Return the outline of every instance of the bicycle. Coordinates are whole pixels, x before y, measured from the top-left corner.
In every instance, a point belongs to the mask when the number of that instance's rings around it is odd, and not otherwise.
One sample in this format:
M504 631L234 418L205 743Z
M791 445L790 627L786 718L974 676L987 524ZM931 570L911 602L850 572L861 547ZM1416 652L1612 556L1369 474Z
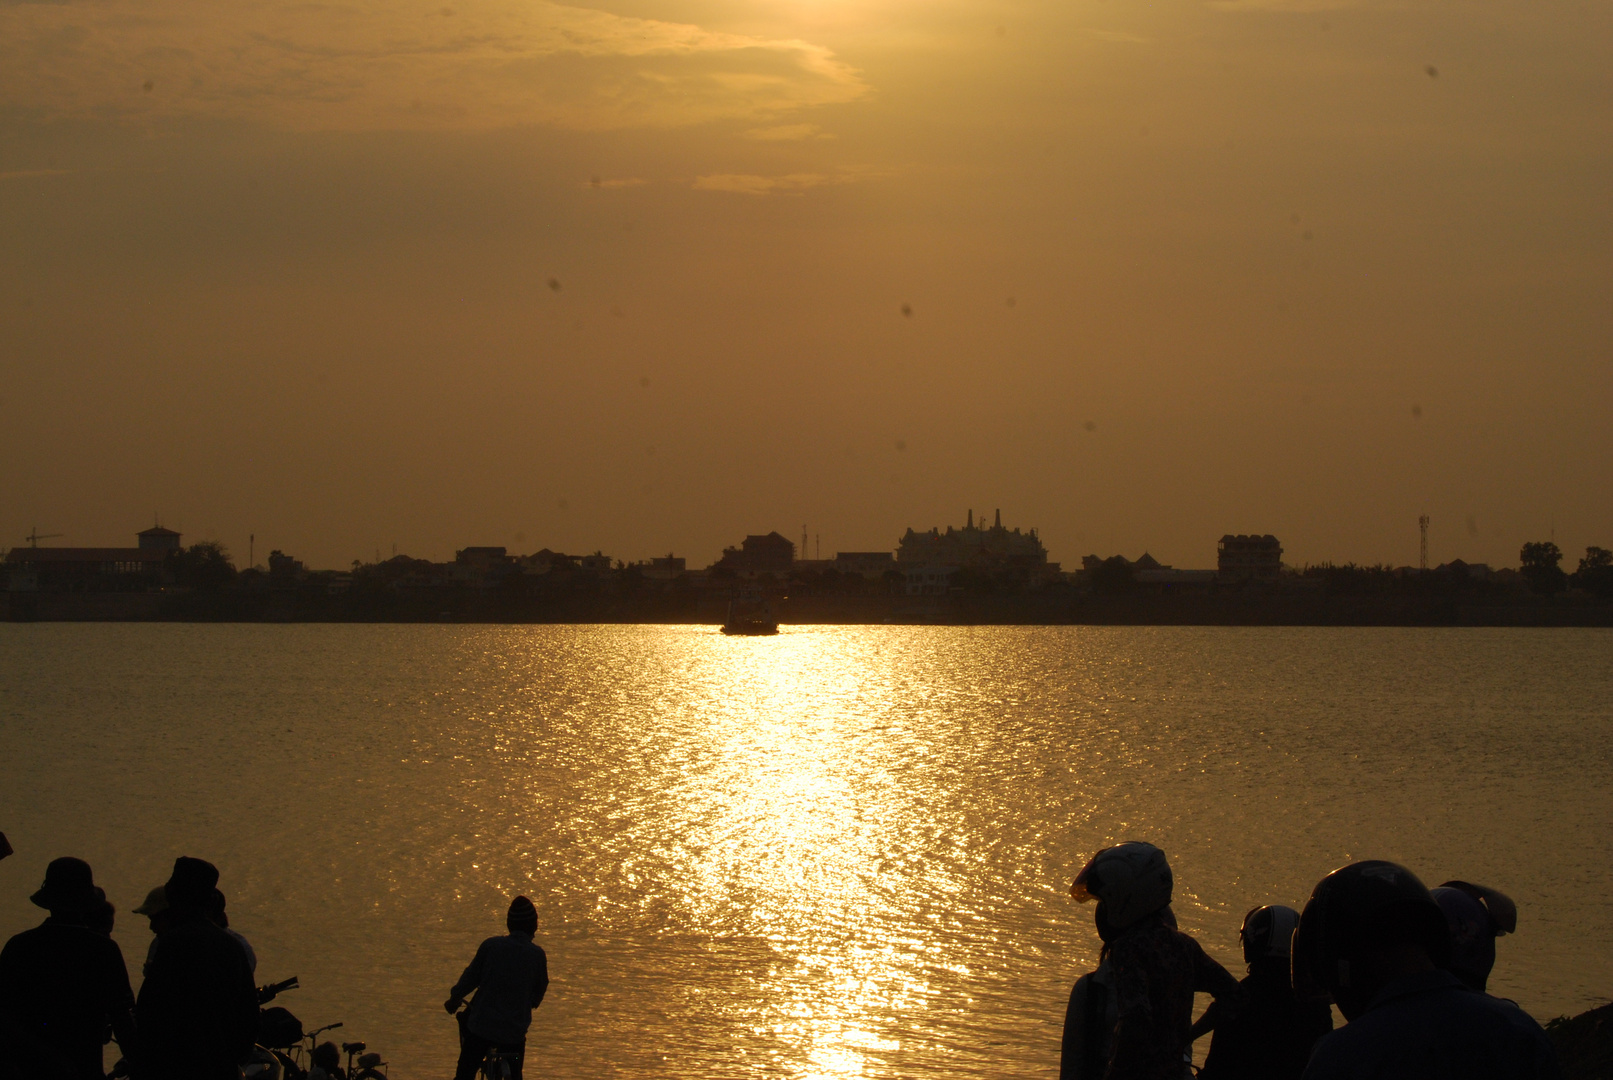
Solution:
M514 1064L520 1060L520 1051L503 1048L495 1044L489 1046L478 1067L477 1076L483 1080L510 1080L514 1073ZM458 1023L462 1047L465 1034L464 1010L452 1014Z
M363 1042L344 1043L340 1046L347 1056L346 1080L387 1080L387 1075L384 1070L388 1067L378 1052L365 1052L367 1045ZM355 1066L355 1056L358 1060Z
M513 1063L518 1056L514 1053L495 1046L489 1048L479 1068L478 1076L486 1080L509 1080L513 1074Z

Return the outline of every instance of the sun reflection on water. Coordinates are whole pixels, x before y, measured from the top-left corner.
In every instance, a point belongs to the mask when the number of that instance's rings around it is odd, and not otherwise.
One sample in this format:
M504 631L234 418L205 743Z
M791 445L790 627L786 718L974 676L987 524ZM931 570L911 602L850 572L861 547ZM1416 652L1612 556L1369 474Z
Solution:
M900 1041L879 1033L875 1018L906 1011L925 998L930 986L909 972L912 942L892 941L875 912L887 830L900 813L886 754L864 718L848 706L858 687L850 671L824 648L823 636L796 632L760 642L739 642L719 670L731 693L706 720L702 734L713 752L713 766L691 780L682 793L690 815L692 857L681 889L694 920L743 896L745 928L797 962L755 988L757 1000L771 1003L769 1034L796 1046L794 1075L810 1080L864 1076L869 1053L899 1051Z

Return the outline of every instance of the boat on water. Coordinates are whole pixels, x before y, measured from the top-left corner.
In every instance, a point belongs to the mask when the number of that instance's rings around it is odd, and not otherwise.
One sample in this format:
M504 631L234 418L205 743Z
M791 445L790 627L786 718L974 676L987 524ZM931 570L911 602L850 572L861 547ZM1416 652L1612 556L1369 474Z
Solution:
M756 636L763 635L776 635L779 631L777 622L758 619L739 619L726 622L721 628L721 632L726 635Z
M747 596L730 598L726 619L720 630L724 635L752 636L777 635L778 623L766 601L756 597Z

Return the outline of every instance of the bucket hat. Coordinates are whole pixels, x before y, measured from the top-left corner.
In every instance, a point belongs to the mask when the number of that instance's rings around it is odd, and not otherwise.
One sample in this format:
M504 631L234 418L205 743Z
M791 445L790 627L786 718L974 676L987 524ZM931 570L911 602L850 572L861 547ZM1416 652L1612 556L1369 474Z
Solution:
M170 878L163 887L169 908L205 909L210 905L220 873L214 865L204 860L182 856L176 859Z
M92 869L85 861L72 857L63 857L54 860L48 865L44 882L41 888L30 897L32 904L49 910L79 910L87 907L96 901Z

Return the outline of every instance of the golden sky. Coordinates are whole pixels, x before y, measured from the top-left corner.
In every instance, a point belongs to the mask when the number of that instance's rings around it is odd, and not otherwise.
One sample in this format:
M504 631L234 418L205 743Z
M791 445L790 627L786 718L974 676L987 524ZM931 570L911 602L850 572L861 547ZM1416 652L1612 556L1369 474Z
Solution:
M1054 559L1146 551L1175 566L1208 567L1223 532L1276 532L1292 561L1416 562L1418 514L1431 515L1431 556L1514 565L1520 543L1554 534L1571 558L1613 534L1613 6L1594 2L1267 0L735 0L200 2L189 0L0 1L0 450L6 463L0 548L38 527L80 545L125 543L157 513L191 540L219 538L244 558L248 534L325 567L398 551L442 559L468 543L708 560L749 531L821 534L823 551L892 548L899 533L1002 507L1006 523L1040 527Z

